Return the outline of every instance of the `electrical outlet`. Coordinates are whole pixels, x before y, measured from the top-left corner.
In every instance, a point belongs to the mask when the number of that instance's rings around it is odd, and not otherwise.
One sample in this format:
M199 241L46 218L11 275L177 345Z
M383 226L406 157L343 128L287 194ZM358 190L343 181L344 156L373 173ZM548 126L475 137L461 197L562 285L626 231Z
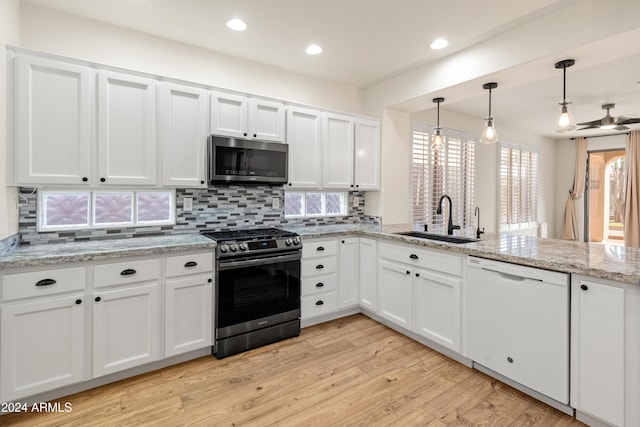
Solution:
M184 197L183 200L183 211L186 212L191 212L193 209L193 198L189 197Z
M280 199L276 197L275 196L272 200L272 209L280 209Z
M353 208L357 208L358 207L360 202L360 198L358 197L353 197L352 206Z

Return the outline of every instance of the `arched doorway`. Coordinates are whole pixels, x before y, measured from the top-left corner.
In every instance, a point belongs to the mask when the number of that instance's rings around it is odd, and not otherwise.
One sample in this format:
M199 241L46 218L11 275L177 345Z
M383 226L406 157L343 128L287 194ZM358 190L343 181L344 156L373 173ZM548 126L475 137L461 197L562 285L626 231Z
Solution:
M587 187L588 187L587 209L588 231L588 242L599 242L616 245L624 245L624 223L625 195L624 168L625 150L614 150L612 151L597 151L589 152L589 166Z

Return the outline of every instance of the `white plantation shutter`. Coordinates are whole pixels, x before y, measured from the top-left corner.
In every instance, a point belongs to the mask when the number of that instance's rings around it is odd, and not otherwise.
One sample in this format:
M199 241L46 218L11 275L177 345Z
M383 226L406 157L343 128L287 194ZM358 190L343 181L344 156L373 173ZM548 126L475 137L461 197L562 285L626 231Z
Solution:
M448 219L447 204L442 204L445 208L444 215L436 215L438 201L444 193L452 198L453 219L454 224L464 227L472 227L475 198L475 143L471 136L454 130L442 129L441 133L444 137L445 147L441 150L432 149L433 128L429 126L420 124L414 124L413 129L412 158L412 201L413 223L424 223L443 228L445 216Z
M539 155L536 148L504 143L500 143L500 186L500 231L506 231L537 226L538 180L538 161Z

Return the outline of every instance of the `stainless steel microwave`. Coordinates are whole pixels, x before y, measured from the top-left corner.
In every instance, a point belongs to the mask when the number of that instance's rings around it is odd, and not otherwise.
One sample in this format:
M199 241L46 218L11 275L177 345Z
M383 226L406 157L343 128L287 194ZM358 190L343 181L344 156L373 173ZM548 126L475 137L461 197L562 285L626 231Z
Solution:
M288 145L283 143L274 143L257 140L251 140L213 135L209 135L208 140L208 178L209 184L225 182L263 183L276 184L286 184L288 177Z

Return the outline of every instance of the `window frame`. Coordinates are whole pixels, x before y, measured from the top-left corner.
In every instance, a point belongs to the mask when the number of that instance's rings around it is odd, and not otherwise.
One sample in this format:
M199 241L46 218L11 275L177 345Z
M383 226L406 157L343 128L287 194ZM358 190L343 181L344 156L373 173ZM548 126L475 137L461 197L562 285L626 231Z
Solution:
M411 130L411 152L409 161L411 194L410 201L411 223L416 224L426 224L434 230L441 230L446 233L445 217L448 218L448 207L445 203L445 212L440 215L436 214L437 204L442 194L451 196L454 216L453 223L462 227L461 231L473 229L474 217L476 179L475 175L476 165L476 140L471 134L453 129L441 128L441 133L445 144L444 151L437 153L432 146L435 130L434 126L413 122ZM431 179L436 172L435 162L436 154L441 158L437 165L442 169L435 182ZM418 172L415 166L418 161L429 166L421 168L424 172ZM424 181L423 190L416 189L419 183ZM458 157L455 161L450 163L450 158L457 153ZM416 141L421 141L421 147L415 148ZM434 189L435 185L441 189ZM421 134L419 139L416 134ZM420 203L415 202L422 199Z
M497 158L497 188L498 192L497 205L497 228L499 232L508 232L531 229L536 229L539 225L539 215L538 211L539 207L540 185L540 158L539 149L535 146L523 144L518 144L501 141L498 143ZM520 152L519 166L518 198L518 211L521 211L524 203L526 207L525 212L521 213L519 212L515 213L520 221L516 222L513 221L514 207L512 206L514 194L511 195L511 202L506 209L506 213L503 215L503 198L504 192L503 185L503 150L510 150L510 159L513 159L513 151ZM530 194L532 198L527 201L522 200L522 193L519 189L522 188L522 153L527 153L529 157L527 172L528 179L526 192ZM515 171L510 167L508 175L514 176ZM514 186L513 182L510 181L506 184L508 188ZM507 221L503 221L504 215L506 215ZM522 221L526 215L526 221Z
M36 215L36 232L57 232L70 231L93 230L118 229L124 228L172 225L176 225L176 194L175 189L153 189L135 190L123 188L124 189L86 189L78 190L66 188L38 188ZM51 193L87 194L88 200L88 205L87 224L73 225L67 225L45 226L45 219L46 212L44 198ZM98 193L132 193L132 222L110 223L96 223L95 210L95 198ZM170 218L166 220L156 221L138 221L138 193L150 193L148 192L167 193L170 195L170 201L171 205L169 210Z
M328 218L345 217L349 216L349 191L323 190L285 190L284 197L284 203L285 207L283 210L284 217L287 219L304 218ZM286 214L286 200L287 194L292 194L294 193L301 194L302 202L301 208L302 214L290 215ZM322 194L322 213L318 214L311 214L307 213L307 198L306 200L307 193L318 193ZM343 198L342 209L343 207L343 212L335 214L327 214L327 194L334 193L341 194Z

